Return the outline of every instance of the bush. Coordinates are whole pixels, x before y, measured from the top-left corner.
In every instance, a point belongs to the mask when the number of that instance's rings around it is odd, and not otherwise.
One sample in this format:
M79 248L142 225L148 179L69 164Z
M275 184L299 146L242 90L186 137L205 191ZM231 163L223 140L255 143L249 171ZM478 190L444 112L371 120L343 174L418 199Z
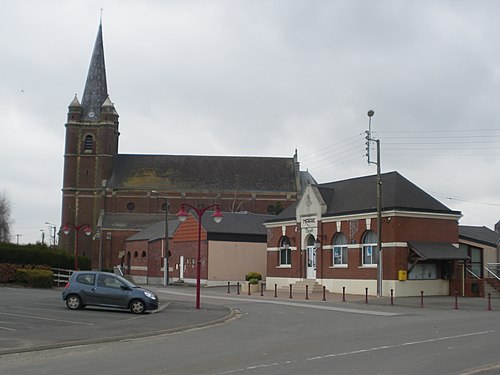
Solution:
M0 283L11 283L15 282L16 278L16 270L18 267L18 265L3 263L1 264L0 265Z
M257 284L261 279L262 281L262 275L258 272L250 272L246 274L245 279L245 280L250 282L252 284ZM257 280L253 282L252 281L252 280Z
M30 287L51 288L53 284L53 275L52 271L44 269L38 269L18 268L16 271L16 282L23 284Z

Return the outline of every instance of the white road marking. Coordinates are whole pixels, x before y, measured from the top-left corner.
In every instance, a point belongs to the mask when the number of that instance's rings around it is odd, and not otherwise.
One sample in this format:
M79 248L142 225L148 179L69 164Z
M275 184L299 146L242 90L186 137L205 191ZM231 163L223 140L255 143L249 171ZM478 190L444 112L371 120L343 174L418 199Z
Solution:
M0 312L0 315L4 315L13 316L23 317L33 319L43 320L60 322L76 324L93 326L95 324L83 322L79 322L67 320L59 319L48 318L35 316L26 315L18 314L14 314L2 312Z
M355 354L375 351L403 347L407 346L423 344L428 343L449 340L473 336L495 333L494 329L488 331L474 332L470 333L452 336L447 336L429 339L393 345L383 346L360 350L342 353L330 354L314 357L309 358L306 360L310 361L322 359Z
M436 342L479 335L495 333L495 329L487 331L475 332L452 336L447 336L423 340L403 343L402 344L383 346L366 349L362 349L348 352L332 354L308 358L305 360L311 361L344 356L354 355L362 353L373 352L373 351L391 349L414 345L424 344L432 342ZM299 362L298 360L289 360L287 361L249 366L242 368L218 373L218 375L223 375L235 373L239 373L262 368L266 368L279 366L283 366ZM462 375L473 374L476 372L469 372Z

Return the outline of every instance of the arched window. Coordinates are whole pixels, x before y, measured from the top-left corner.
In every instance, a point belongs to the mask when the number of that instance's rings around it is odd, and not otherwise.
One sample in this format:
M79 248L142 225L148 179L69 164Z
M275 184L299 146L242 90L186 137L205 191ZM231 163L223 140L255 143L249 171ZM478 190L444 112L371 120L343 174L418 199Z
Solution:
M281 238L280 245L280 252L279 265L282 266L290 266L291 264L291 254L290 239L285 236Z
M333 245L333 265L347 265L348 261L347 257L348 253L347 240L346 236L342 233L338 233L334 238Z
M84 152L92 152L93 150L93 136L91 135L87 135L85 136L84 145Z
M371 231L367 231L364 235L362 241L362 250L363 252L362 257L363 265L377 265L378 259L377 236L375 232Z

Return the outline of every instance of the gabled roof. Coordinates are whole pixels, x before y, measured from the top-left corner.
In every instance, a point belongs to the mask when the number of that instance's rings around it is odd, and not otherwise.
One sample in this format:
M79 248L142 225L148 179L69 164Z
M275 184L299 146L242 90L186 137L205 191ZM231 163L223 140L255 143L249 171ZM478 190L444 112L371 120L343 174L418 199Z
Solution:
M219 223L215 223L211 216L212 212L207 212L202 217L202 226L208 233L231 234L258 235L267 235L267 229L262 225L265 221L275 217L276 216L271 215L257 214L244 211L240 212L223 212L223 220Z
M293 193L297 191L293 158L263 157L219 156L160 155L117 154L113 162L113 173L107 186L115 189L180 190L187 190L208 192L213 191L214 195L219 192L228 192L249 191Z
M459 234L459 238L464 239L483 244L489 246L496 247L500 242L500 234L484 226L481 227L477 226L471 226L459 225L458 230Z
M141 240L154 241L160 239L165 239L165 220L153 224L136 234L126 239L126 241L136 241ZM181 222L177 219L168 219L168 226L169 238L172 238L173 234Z
M102 33L102 24L100 23L91 59L81 104L83 112L82 120L94 122L99 121L99 117L102 105L108 96L103 44Z
M315 185L327 206L327 211L323 216L332 216L376 212L377 206L377 175L371 175ZM460 211L453 211L401 175L397 171L381 174L382 188L382 211L393 210L460 215ZM296 209L299 202L289 207L268 222L276 222L296 219Z
M327 205L327 216L342 214L372 211L376 211L377 203L377 192L376 194L377 179L376 175L366 176L328 183L318 185L318 189ZM382 210L400 210L438 213L455 214L459 215L460 212L451 210L420 188L405 178L397 172L389 172L381 175L382 187Z

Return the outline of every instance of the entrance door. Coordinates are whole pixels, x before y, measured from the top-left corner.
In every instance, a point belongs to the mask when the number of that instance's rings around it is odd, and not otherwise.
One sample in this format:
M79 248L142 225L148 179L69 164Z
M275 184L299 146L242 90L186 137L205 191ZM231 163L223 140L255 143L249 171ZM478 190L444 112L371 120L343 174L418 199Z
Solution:
M316 279L316 248L313 246L309 246L307 247L306 266L307 270L306 275L307 279Z
M180 256L179 273L180 276L178 277L182 280L184 277L184 256Z

